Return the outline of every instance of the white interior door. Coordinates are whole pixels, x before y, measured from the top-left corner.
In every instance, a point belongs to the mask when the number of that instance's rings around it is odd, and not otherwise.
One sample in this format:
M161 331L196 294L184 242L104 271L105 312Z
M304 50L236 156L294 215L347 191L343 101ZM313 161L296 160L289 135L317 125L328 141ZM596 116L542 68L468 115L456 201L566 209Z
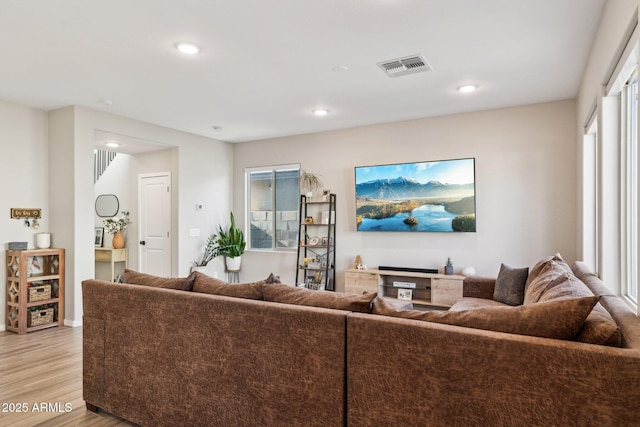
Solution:
M163 277L171 277L171 195L170 176L168 172L154 174L144 174L138 176L139 197L139 271Z

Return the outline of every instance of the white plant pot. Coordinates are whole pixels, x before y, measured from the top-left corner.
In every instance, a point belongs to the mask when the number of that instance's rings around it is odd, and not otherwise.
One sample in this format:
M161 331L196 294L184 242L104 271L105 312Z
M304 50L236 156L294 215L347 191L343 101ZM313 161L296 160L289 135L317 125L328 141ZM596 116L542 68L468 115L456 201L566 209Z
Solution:
M191 266L191 272L197 271L198 272L203 273L201 274L206 274L206 266Z
M237 256L239 257L232 258L226 257L226 266L228 271L239 271L241 266L241 256Z

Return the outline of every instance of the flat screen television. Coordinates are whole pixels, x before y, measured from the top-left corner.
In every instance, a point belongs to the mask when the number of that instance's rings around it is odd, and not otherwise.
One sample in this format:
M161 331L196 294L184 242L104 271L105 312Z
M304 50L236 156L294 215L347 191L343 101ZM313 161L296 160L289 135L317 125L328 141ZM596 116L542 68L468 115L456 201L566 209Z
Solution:
M470 158L355 167L356 211L357 231L451 232L476 232L475 187L475 158Z

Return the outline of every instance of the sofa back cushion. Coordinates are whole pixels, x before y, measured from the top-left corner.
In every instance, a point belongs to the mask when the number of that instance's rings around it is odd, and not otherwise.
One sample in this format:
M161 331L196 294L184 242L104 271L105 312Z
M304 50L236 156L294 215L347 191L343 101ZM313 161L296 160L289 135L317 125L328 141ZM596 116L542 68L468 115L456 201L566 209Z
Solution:
M593 294L586 285L576 277L568 266L562 260L550 259L537 269L537 273L533 279L528 279L525 291L523 304L528 304L549 301L559 299L567 299L592 296Z
M526 285L524 303L530 304L586 297L594 295L587 285L574 275L572 270L560 256L556 254L543 260L532 269L532 275L535 271L535 277ZM598 303L588 317L575 340L582 342L603 345L620 346L622 342L620 331L616 323L602 306Z
M198 272L195 272L195 279L193 287L194 292L204 293L216 295L235 297L248 299L259 300L263 299L261 287L266 282L265 280L251 283L231 284Z
M571 268L568 266L559 253L557 253L554 255L545 257L536 263L529 271L528 277L525 286L525 293L531 282L538 278L538 276L542 271L548 264L549 262L554 261L561 267L566 269L567 272L571 272ZM525 294L525 302L526 300L526 292Z
M188 277L182 278L167 278L141 273L133 270L125 269L124 279L125 283L154 287L187 291L191 291L193 288L195 278L195 274L191 273Z
M599 301L593 309L585 321L585 324L576 338L576 341L593 344L604 345L618 347L622 347L622 335L620 329L613 318Z
M266 284L262 286L263 297L265 301L269 301L290 304L345 310L364 313L370 313L373 300L377 295L377 293L362 292L362 294L347 294L328 291L318 291L295 287L282 284Z
M559 300L519 306L494 306L463 311L419 311L409 310L401 311L393 309L381 298L375 298L373 313L390 316L487 330L532 336L568 340L572 340L577 336L587 317L599 299L594 296L583 298Z

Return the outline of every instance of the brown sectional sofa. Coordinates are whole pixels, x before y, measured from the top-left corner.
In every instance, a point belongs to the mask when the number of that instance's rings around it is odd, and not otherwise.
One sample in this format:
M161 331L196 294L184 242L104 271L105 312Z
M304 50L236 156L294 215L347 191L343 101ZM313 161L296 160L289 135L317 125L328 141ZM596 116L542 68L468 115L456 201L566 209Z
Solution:
M144 426L485 426L508 425L537 426L615 426L638 425L640 410L640 320L579 262L572 270L599 299L600 306L611 314L620 331L619 347L515 334L367 313L375 295L343 296L331 293L321 293L262 282L229 286L201 275L145 286L88 280L83 282L84 326L84 397L89 408L99 408ZM464 296L491 304L496 280L467 279ZM126 281L142 282L131 272Z

